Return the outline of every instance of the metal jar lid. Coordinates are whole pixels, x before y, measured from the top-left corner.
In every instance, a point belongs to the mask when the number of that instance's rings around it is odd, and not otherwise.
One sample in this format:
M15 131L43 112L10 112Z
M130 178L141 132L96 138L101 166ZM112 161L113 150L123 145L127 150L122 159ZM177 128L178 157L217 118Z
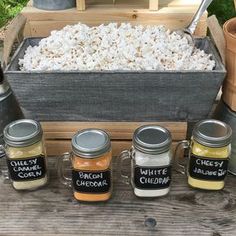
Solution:
M29 146L36 143L42 139L42 129L40 123L36 121L28 119L21 119L11 123L4 128L4 139L5 143L11 146L16 147L22 147Z
M212 119L208 119L210 120L204 120L196 124L193 131L193 139L197 141L199 143L206 146L215 148L219 147L223 147L226 146L231 143L232 135L232 130L230 126L225 123L224 122Z
M172 141L171 135L169 131L163 127L157 126L152 125L154 126L146 125L148 126L143 126L137 129L134 133L133 138L133 142L134 148L140 151L141 152L148 154L160 154L168 151L170 148Z
M97 129L86 129L80 131L73 136L72 141L72 149L75 154L81 157L86 158L95 158L100 156L107 152L111 149L111 144L110 139L108 135L105 131Z

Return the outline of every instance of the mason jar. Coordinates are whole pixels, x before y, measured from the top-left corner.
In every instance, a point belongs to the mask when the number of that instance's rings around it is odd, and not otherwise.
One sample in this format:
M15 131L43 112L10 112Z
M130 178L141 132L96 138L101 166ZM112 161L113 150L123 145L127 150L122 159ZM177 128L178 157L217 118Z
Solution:
M203 189L208 190L219 190L224 188L226 175L227 175L228 165L229 160L231 152L231 148L232 130L229 125L223 122L212 119L200 121L195 126L192 133L191 141L184 140L177 145L175 156L177 170L187 175L189 185L195 188ZM181 164L179 159L178 152L182 149L188 149L188 157L187 166Z
M43 186L47 183L48 179L47 165L46 160L46 155L43 138L43 132L41 126L37 121L26 119L22 119L13 122L6 126L4 130L4 140L5 144L0 148L5 151L6 156L6 160L8 169L8 175L12 183L13 187L17 190L33 190Z
M105 131L97 129L86 129L80 131L73 136L72 141L72 153L65 153L58 161L58 175L62 183L63 184L73 188L73 194L76 200L83 201L94 202L103 201L107 201L111 197L112 191L112 152L110 139L108 135ZM65 171L69 169L71 175Z
M133 143L132 147L130 151L126 150L121 153L119 157L119 165L121 178L126 182L131 184L134 190L134 194L139 197L158 197L163 196L169 193L170 189L171 179L171 171L172 153L171 148L172 140L170 132L166 129L159 126L150 125L146 126L139 127L134 133L133 138ZM131 160L131 179L126 175L123 174L124 168L124 163L123 163L126 159Z

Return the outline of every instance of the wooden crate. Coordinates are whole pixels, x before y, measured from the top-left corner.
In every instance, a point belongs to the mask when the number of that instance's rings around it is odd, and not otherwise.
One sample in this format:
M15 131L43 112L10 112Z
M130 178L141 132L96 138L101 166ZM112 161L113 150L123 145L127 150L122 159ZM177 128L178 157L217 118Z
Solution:
M52 30L58 30L69 24L74 24L81 22L91 26L98 25L103 23L118 22L118 23L125 22L129 22L133 24L154 25L162 24L171 29L175 29L185 27L191 20L201 1L199 0L159 0L159 5L158 10L152 11L149 10L149 0L117 0L115 4L112 4L112 0L98 0L94 1L86 1L87 7L85 11L79 11L75 8L61 11L47 11L34 8L30 2L27 7L23 9L22 13L27 19L26 26L24 32L25 37L44 37L49 35ZM207 31L207 26L206 22L207 16L207 11L202 17L199 23L195 34L199 36L205 36ZM156 5L157 0L154 0L155 4Z
M74 134L79 130L89 128L96 128L105 130L110 135L112 144L113 151L113 155L116 156L122 151L126 149L130 149L132 141L132 137L135 130L137 127L148 124L155 124L160 125L166 128L171 131L173 142L173 149L174 149L178 141L186 139L187 127L187 122L154 122L150 123L144 122L41 122L43 128L46 145L47 154L50 156L58 156L65 152L71 151L71 139Z
M106 6L110 5L109 6L109 7L113 6L114 7L120 7L122 3L123 4L126 4L127 7L127 0L124 1L120 0L100 1L93 0L88 1L84 0L76 0L77 10L78 10L82 11L86 9L86 7L90 7L92 5L100 6L100 7L105 5ZM152 0L144 1L146 0L143 0L139 1L134 1L129 3L129 5L132 5L132 3L137 6L137 4L141 4L143 5L148 4L149 10L153 10L154 11L158 10L159 4L159 0Z
M31 2L23 9L22 14L26 19L26 25L24 29L24 37L45 37L49 35L52 30L58 30L69 24L75 24L81 22L92 26L112 22L129 22L133 24L154 25L162 24L171 29L175 29L185 27L191 20L201 1L199 0L159 0L158 10L152 11L149 10L149 0L140 0L134 1L117 0L115 5L111 4L105 4L101 1L86 1L87 6L85 11L79 11L76 9L71 9L60 11L46 11L37 9L33 7ZM131 147L132 135L135 129L140 126L149 123L143 122L42 122L46 143L47 153L51 156L57 156L63 153L71 150L71 138L74 133L81 129L88 128L98 128L106 130L110 134L113 148L113 155L116 156L123 150ZM177 142L186 138L187 126L187 122L157 122L161 125L167 128L171 131L173 139L173 149ZM202 17L199 23L195 34L199 36L205 36L207 29L206 18L207 20L207 11Z

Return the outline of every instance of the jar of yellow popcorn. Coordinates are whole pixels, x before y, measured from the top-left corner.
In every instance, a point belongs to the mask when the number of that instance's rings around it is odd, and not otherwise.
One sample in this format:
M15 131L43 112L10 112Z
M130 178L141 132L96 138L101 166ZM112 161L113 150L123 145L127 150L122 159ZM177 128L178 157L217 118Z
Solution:
M175 158L176 164L176 168L182 172L187 174L188 178L188 183L191 187L208 190L219 190L224 188L225 183L225 179L227 175L228 168L228 164L231 153L231 148L232 130L229 125L217 120L210 119L208 120L203 120L196 124L193 130L192 137L190 142L186 140L179 143L176 149ZM180 163L178 151L183 148L189 150L187 164L187 168Z
M46 158L46 154L44 146L42 129L40 124L33 120L26 119L22 119L13 122L6 126L4 130L4 137L5 145L0 148L5 151L9 175L13 186L17 190L33 190L38 188L46 184L48 180L48 176Z

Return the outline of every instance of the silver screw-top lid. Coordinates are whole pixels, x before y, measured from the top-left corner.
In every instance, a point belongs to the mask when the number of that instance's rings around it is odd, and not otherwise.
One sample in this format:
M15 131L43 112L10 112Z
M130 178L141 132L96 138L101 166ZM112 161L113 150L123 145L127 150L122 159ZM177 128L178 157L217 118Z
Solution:
M36 121L28 119L21 119L11 123L4 128L4 139L5 143L11 146L16 147L22 147L29 146L36 143L41 140L42 136L42 129L40 123Z
M105 131L97 129L86 129L80 131L73 136L72 141L72 149L75 154L81 157L86 158L95 158L100 156L107 152L111 149L111 144L110 139L108 135Z
M141 152L148 154L158 154L166 152L170 149L172 141L171 133L166 129L162 127L153 125L154 126L148 125L147 126L143 126L137 129L134 133L133 138L133 142L134 148L140 151Z
M197 141L199 143L206 146L215 148L219 147L223 147L226 146L231 143L232 135L232 130L230 126L225 123L224 122L212 119L208 119L210 120L204 120L196 124L193 131L193 139Z

